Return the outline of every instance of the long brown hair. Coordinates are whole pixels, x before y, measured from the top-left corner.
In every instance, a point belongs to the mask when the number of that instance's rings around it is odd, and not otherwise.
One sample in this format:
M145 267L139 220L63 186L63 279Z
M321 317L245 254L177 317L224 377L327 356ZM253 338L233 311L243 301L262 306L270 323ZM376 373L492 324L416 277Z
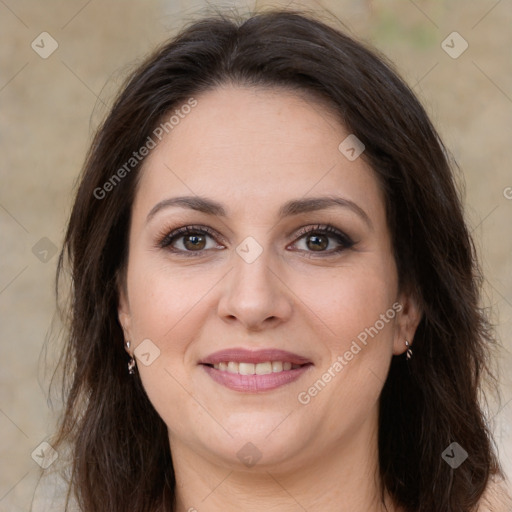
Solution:
M126 169L119 181L112 176L145 144L164 116L200 93L224 83L288 88L312 93L326 100L344 125L366 145L364 155L385 190L387 215L401 287L414 293L424 312L414 339L414 357L406 364L403 357L394 357L380 400L379 433L379 464L382 481L398 505L411 512L470 512L477 504L492 474L502 475L479 399L483 376L489 376L490 347L496 343L489 322L478 302L482 280L473 243L463 217L461 201L445 149L421 104L383 56L308 13L273 10L242 19L218 13L195 21L150 56L129 78L92 142L80 180L57 270L57 287L67 264L71 271L70 329L64 354L66 406L54 444L72 446L72 486L83 512L153 512L174 507L175 483L166 425L153 408L137 375L129 376L122 330L117 320L118 290L126 263L130 216L141 161ZM454 470L440 455L454 441L470 454L461 466Z

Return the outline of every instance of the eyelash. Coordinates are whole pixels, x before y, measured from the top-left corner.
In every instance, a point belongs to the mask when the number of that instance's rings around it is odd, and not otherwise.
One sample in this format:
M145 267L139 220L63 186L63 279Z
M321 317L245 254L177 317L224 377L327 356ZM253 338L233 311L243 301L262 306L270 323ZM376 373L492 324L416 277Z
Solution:
M308 226L300 229L296 236L294 243L309 234L314 234L331 235L330 238L335 238L340 245L338 248L327 251L320 251L316 254L314 253L318 251L301 251L311 254L309 257L327 257L336 255L347 249L350 249L354 244L351 238L347 235L333 226L328 224L316 224L318 225ZM179 228L172 231L165 230L158 236L158 247L188 257L195 257L204 255L205 249L194 251L186 251L179 249L170 248L172 243L187 234L193 234L208 235L215 239L218 235L211 229L206 226L194 225Z

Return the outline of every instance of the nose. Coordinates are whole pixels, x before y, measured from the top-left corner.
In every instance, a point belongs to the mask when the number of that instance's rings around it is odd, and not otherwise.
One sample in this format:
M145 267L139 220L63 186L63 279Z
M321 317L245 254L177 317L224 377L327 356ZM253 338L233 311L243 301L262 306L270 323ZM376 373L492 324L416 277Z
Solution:
M234 324L238 322L248 331L260 331L287 321L291 317L293 310L293 293L283 279L283 272L280 272L268 251L264 250L255 260L249 263L236 253L233 254L233 268L225 278L221 297L218 304L218 314L223 320Z

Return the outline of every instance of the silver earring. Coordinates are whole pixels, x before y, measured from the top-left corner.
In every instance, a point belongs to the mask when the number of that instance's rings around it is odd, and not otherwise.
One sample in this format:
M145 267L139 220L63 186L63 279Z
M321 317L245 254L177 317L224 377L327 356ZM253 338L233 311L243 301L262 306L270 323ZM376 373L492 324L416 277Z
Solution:
M132 375L135 373L135 369L134 371L136 364L133 355L128 363L128 372L131 376ZM129 349L130 347L130 341L127 340L125 343L126 348Z
M413 352L407 339L405 341L406 348L407 346L406 359L409 360L410 360L413 354Z

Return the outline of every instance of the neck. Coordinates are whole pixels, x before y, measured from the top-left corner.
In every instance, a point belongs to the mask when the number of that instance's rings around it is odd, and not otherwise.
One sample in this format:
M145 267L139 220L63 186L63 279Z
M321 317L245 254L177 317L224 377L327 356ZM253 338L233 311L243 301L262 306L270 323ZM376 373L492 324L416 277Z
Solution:
M171 436L170 441L176 479L176 512L216 512L276 510L287 512L301 510L329 512L399 512L385 492L384 505L381 498L381 485L378 468L377 414L363 424L343 436L335 446L330 445L318 450L311 450L312 454L305 463L298 463L294 469L288 460L286 468L279 466L268 466L262 467L257 464L251 468L242 470L234 464L216 464L179 442Z

